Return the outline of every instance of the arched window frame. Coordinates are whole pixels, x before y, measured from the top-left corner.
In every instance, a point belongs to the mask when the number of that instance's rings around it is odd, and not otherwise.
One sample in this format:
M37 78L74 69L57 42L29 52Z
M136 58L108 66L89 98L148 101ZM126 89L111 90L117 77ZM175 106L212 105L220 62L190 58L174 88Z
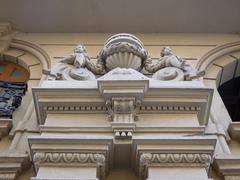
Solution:
M205 70L206 74L203 79L205 85L215 88L214 92L212 106L210 115L211 119L217 123L215 124L221 125L225 132L229 132L232 138L239 137L240 133L240 122L232 122L232 121L226 108L218 92L217 88L224 83L236 77L240 77L240 41L236 41L238 42L233 42L222 45L217 47L210 51L201 58L198 63L196 67L199 70Z

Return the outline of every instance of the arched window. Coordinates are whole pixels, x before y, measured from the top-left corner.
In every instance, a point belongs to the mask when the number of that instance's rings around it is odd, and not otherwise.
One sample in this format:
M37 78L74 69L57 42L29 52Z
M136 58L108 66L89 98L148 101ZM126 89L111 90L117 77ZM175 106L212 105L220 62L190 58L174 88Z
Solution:
M234 83L228 87L224 84L229 82L231 84L231 80L235 81L240 75L240 41L236 41L238 42L233 42L221 45L211 50L203 56L199 61L197 65L197 70L205 70L206 73L203 79L204 84L215 89L213 96L211 111L211 119L216 123L220 124L225 131L228 131L230 125L234 123L232 121L239 121L240 119L234 119L231 112L235 108L230 99L232 95L230 95L231 90ZM224 94L229 94L229 97L224 97ZM228 103L224 103L225 99L228 99Z
M232 80L228 81L221 85L218 89L220 95L226 107L233 122L240 121L240 77L236 77L238 78L233 78Z
M12 118L12 115L15 110L15 109L19 107L22 101L22 96L26 94L25 93L27 89L27 82L29 79L29 72L23 67L18 64L8 61L0 61L0 118Z
M29 72L23 67L18 64L8 61L0 61L0 81L4 81L12 83L17 83L21 82L22 83L26 83L28 81L29 77Z

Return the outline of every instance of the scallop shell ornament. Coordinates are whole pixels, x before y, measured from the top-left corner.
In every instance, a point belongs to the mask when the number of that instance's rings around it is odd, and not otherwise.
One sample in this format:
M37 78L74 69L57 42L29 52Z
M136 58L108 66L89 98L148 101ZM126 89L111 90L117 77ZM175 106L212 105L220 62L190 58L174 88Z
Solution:
M109 38L106 42L103 49L99 54L99 58L103 60L105 62L105 66L108 72L109 71L118 67L123 68L131 68L138 71L141 71L143 66L142 62L147 59L148 54L143 45L141 41L136 37L130 34L122 33L121 34L117 34Z

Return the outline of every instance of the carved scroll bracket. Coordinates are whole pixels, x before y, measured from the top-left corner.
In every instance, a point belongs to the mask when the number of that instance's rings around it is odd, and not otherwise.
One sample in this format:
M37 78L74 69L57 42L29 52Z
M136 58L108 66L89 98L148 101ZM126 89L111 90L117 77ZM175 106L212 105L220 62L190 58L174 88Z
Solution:
M111 125L114 133L115 135L115 140L119 141L123 140L127 140L131 143L132 135L132 134L135 129L136 123L134 122L138 120L138 115L140 108L141 104L141 100L135 99L136 98L124 97L114 97L106 100L106 105L109 116L109 120L112 121Z
M0 23L0 54L8 49L11 41L12 39L12 28L10 24L11 23Z
M109 116L109 120L112 121L112 128L115 135L115 139L118 144L122 141L127 141L131 142L132 134L135 129L135 121L137 121L139 112L143 98L148 89L149 85L149 79L145 76L135 70L131 69L121 68L116 68L98 79L98 88L101 94L105 100L105 105L107 109Z

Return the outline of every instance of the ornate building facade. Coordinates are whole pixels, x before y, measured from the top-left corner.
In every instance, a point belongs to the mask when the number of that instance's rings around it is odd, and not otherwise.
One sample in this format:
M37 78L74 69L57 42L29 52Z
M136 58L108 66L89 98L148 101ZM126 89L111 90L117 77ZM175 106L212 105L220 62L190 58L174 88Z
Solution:
M100 33L90 34L79 33L75 34L26 33L12 29L10 23L0 23L0 153L0 179L35 180L71 180L75 179L84 180L119 180L125 179L129 180L144 179L153 180L162 179L231 180L240 179L240 122L235 118L233 122L224 104L223 100L218 91L226 83L238 78L240 74L240 34L171 34L135 33L134 35L125 33L115 34ZM228 100L229 110L233 110L230 106L233 99ZM235 117L239 110L235 109Z

